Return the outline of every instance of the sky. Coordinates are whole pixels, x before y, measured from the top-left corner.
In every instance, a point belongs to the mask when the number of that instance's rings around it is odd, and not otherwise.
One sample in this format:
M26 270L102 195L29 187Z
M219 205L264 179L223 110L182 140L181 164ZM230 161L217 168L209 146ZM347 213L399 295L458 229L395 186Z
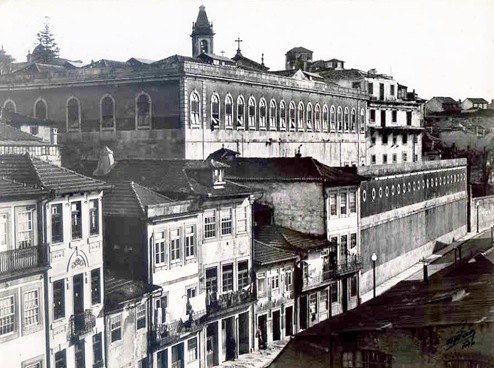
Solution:
M390 74L400 83L416 90L420 97L449 96L459 100L468 97L483 97L489 101L494 98L494 0L488 0L57 0L0 0L0 42L6 51L18 61L25 61L27 52L36 46L36 33L43 28L45 16L49 17L50 27L61 50L60 57L87 62L104 58L125 61L132 57L158 60L174 54L191 56L191 27L197 16L198 8L203 2L215 32L214 49L215 54L233 57L237 47L235 40L240 36L242 54L259 62L263 53L265 64L273 70L283 69L286 51L300 45L313 51L313 60L337 58L346 61L345 67L366 70L376 68L379 73Z

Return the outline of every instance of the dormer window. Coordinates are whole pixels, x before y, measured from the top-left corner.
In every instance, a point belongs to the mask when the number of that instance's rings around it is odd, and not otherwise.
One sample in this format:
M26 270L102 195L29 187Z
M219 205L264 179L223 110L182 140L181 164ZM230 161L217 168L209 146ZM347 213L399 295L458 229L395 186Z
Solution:
M225 183L224 178L224 169L220 168L215 168L213 172L213 182L214 188L221 188L223 187Z

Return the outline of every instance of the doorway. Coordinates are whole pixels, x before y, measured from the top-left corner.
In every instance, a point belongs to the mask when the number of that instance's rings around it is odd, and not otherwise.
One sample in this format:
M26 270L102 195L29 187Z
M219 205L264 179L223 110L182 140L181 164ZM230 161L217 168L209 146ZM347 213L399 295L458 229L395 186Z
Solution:
M341 280L342 286L342 308L343 312L346 312L348 309L348 278L347 280L346 278Z
M250 348L249 345L249 335L250 337L249 328L249 312L246 312L239 315L239 345L238 343L239 350L239 354L249 353Z
M281 321L280 310L276 310L278 311L273 311L272 315L273 331L273 341L277 341L281 339Z
M218 322L215 322L208 325L207 328L206 352L207 367L212 367L219 364L218 353Z
M300 315L299 313L300 321L300 328L303 329L307 329L308 317L308 313L307 296L305 295L301 297L300 298Z
M229 318L221 320L222 328L222 361L227 361L234 360L236 356L236 349L237 341L236 343L235 316Z
M262 349L266 348L267 342L267 315L266 314L258 316L258 322L257 327L258 325L258 330L256 334L256 336L258 339L258 343L260 350L262 347Z
M290 336L293 335L293 308L292 306L285 308L285 334L286 336Z

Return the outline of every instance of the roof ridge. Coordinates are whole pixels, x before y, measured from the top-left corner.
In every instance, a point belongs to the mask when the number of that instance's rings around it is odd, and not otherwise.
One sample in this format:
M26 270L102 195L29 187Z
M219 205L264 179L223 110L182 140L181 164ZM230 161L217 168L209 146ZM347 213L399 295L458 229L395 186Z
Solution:
M316 168L317 171L322 178L324 178L324 176L319 168L319 167L317 163L320 163L311 156L310 159L313 164Z
M28 162L29 162L32 169L33 169L40 184L40 188L48 188L43 184L45 184L42 180L40 176L40 174L34 163L33 158L29 153L24 154L27 158Z
M296 252L295 254L293 251L285 249L268 244L259 240L255 239L255 242L257 242L264 246L275 249L279 251L284 252L291 253L291 254L296 256Z
M174 202L175 200L172 199L150 188L146 186L140 184L136 182L132 181L131 183L135 186L137 186L143 189L148 192L152 193L152 194L167 200Z
M145 213L145 208L138 194L135 189L134 184L135 184L134 181L130 181L129 184L131 188L132 192L134 195L138 203L142 213Z

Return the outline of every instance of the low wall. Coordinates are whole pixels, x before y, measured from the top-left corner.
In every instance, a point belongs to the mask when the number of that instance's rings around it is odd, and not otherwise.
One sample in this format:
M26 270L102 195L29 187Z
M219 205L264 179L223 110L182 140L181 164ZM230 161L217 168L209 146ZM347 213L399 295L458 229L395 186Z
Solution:
M472 232L480 232L491 227L494 223L494 195L482 197L472 198L471 203L471 214L470 212L471 228Z

